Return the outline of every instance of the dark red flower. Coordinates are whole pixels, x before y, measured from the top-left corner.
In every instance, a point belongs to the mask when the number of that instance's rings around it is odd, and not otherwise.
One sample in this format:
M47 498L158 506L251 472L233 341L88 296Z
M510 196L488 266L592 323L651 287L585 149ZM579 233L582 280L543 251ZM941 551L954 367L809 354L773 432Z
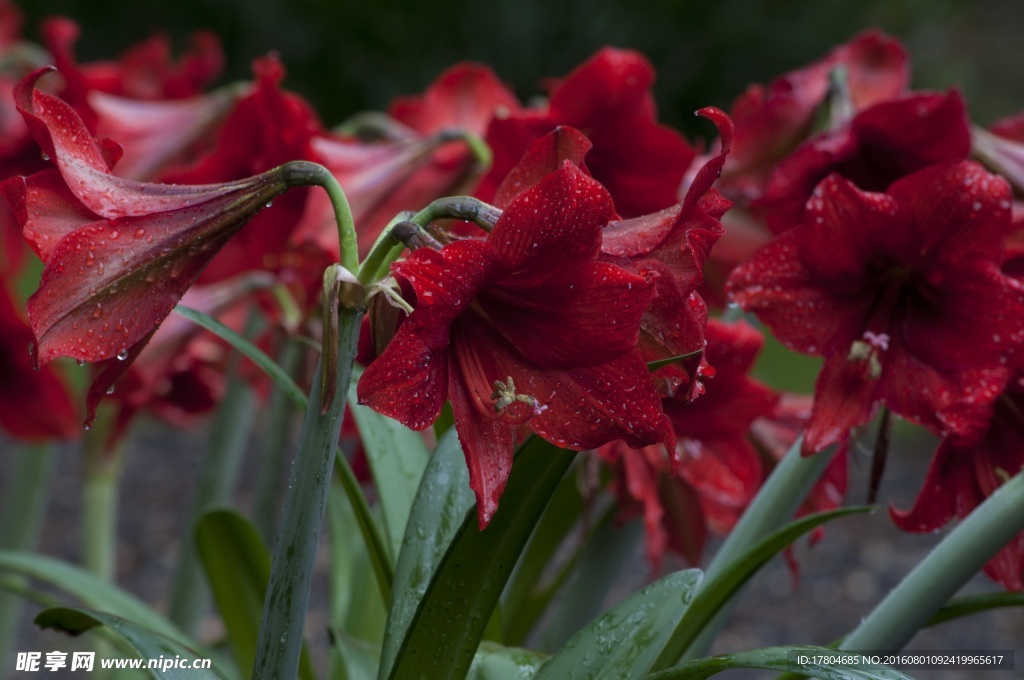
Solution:
M477 196L490 202L501 181L518 163L530 144L559 125L574 127L583 132L595 146L586 159L591 172L612 194L617 211L628 218L653 213L675 204L677 191L695 153L677 132L657 123L654 100L650 90L654 77L653 68L643 56L633 51L604 48L553 87L546 107L514 111L491 122L486 138L494 153L493 167L478 189Z
M303 98L280 87L286 71L275 54L253 61L256 82L251 92L239 101L220 127L214 147L191 166L162 174L159 181L184 184L232 182L264 172L293 160L317 160L311 144L314 137L322 132L322 127L314 110ZM253 218L253 226L235 238L203 274L201 282L210 283L230 278L249 270L266 268L266 260L284 251L303 214L310 192L297 189L274 201L272 207Z
M705 343L706 308L696 289L702 279L702 270L712 246L723 231L719 220L730 204L710 187L717 178L729 149L731 122L719 109L708 108L699 112L718 124L725 143L718 155L712 157L702 166L681 202L657 213L625 220L612 220L602 231L602 260L654 281L656 296L642 317L639 348L646 362L651 362L693 354L690 359L662 367L655 373L660 389L668 396L682 388L689 399L699 386L694 379ZM532 143L518 165L509 172L497 190L494 202L502 208L517 194L536 183L567 160L585 169L584 160L592 150L591 142L573 127L559 127Z
M1024 376L1017 374L996 401L992 417L984 434L972 441L952 437L946 438L935 453L922 487L912 508L905 511L890 508L891 517L902 530L916 532L936 531L955 517L963 519L1008 479L1024 469ZM1020 532L985 565L984 572L1010 591L1021 591L1024 587L1024 532Z
M83 118L90 130L94 130L95 117L87 95L96 91L134 99L147 100L160 100L189 98L197 95L222 71L223 61L219 40L212 32L198 32L192 35L190 47L176 64L171 58L169 38L162 35L155 36L130 48L116 61L102 61L80 64L76 58L73 47L81 31L75 22L63 17L51 17L42 24L43 39L66 83L61 95Z
M170 311L220 249L266 203L289 187L284 171L278 170L232 183L190 186L147 184L114 177L101 150L71 107L60 99L33 88L47 68L29 75L16 90L18 107L45 154L58 166L28 177L15 177L0 185L25 236L45 265L39 290L29 299L28 310L37 341L34 352L37 365L63 355L86 361L108 361L94 385L89 400L90 417L107 387L127 368Z
M715 368L713 378L707 379L706 392L693 402L678 396L662 401L677 436L680 462L674 467L660 446L631 449L621 441L601 448L598 453L616 467L615 488L623 516L642 514L646 530L648 559L658 566L666 549L677 551L691 564L699 563L706 536L730 531L776 463L789 449L806 424L810 408L809 398L777 393L748 376L763 341L761 334L746 323L728 324L712 319L707 326L707 358ZM838 507L845 489L846 457L841 455L834 460L801 509L801 513Z
M867 193L834 174L819 185L808 205L803 225L787 231L732 273L728 286L732 298L746 310L756 313L785 345L804 353L825 355L826 361L817 383L815 405L804 445L808 453L845 440L850 429L869 420L877 403L935 430L965 435L983 428L998 390L999 368L1009 349L1024 339L1024 288L1000 272L1004 239L1010 227L1010 191L1004 179L988 174L975 163L963 162L929 167L893 183L887 194Z
M599 260L602 229L615 211L605 188L568 163L512 200L485 241L460 239L438 251L420 248L392 269L412 285L416 298L415 309L358 384L359 401L418 430L428 426L437 417L445 400L450 398L477 499L481 527L493 516L508 475L517 431L525 427L557 445L578 450L593 448L620 438L637 447L665 442L675 445L645 363L636 348L641 316L654 295L652 282Z
M830 173L837 173L865 191L884 191L893 181L935 163L965 160L970 149L970 131L963 101L958 92L952 91L947 94L916 93L881 102L860 112L840 128L823 132L804 143L774 167L761 197L753 205L764 213L768 226L777 233L800 224L806 204L815 186Z
M73 404L68 387L53 367L34 371L28 350L33 340L32 330L18 312L5 286L0 284L0 429L16 439L31 440L74 437L81 433L80 418Z
M95 132L97 136L118 140L124 154L117 165L116 172L119 176L140 181L156 180L171 167L193 160L189 155L220 124L242 94L241 88L228 88L186 99L152 101L127 98L96 91L90 92L87 99L95 116Z
M743 205L759 197L772 168L811 134L815 117L828 98L830 73L840 67L844 69L851 113L896 97L904 92L909 82L909 66L905 51L898 41L875 29L861 34L834 49L821 60L781 76L768 85L752 85L733 104L730 113L736 127L732 153L726 163L720 188L727 197Z
M681 450L679 474L698 493L708 526L715 533L723 533L729 530L759 488L763 477L760 455L749 439L750 429L755 420L771 417L780 396L764 385L750 378L748 374L763 344L762 335L745 323L729 324L711 320L707 327L707 360L714 369L713 378L707 381L705 394L691 402L676 398L665 401L664 408L673 425Z

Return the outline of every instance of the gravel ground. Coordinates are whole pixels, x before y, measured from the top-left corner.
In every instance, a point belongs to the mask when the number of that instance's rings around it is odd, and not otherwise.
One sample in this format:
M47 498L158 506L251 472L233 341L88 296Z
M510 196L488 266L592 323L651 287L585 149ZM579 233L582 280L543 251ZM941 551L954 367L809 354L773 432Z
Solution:
M830 526L826 539L812 548L800 544L797 553L801 568L797 587L783 561L774 560L751 582L730 622L713 647L715 654L778 644L825 644L849 631L933 545L940 536L901 534L882 512L845 518ZM144 423L134 435L123 478L118 549L118 581L128 590L162 609L179 544L184 514L204 448L205 434L171 432L157 425ZM1024 669L1024 611L1005 610L978 615L966 621L944 624L918 634L907 649L940 651L1006 649L1015 651L1017 668ZM78 487L80 465L75 449L61 450L47 522L42 537L41 552L65 559L76 560L80 506ZM892 455L879 497L906 508L911 502L928 460L926 454ZM82 649L82 643L51 632L40 632L31 622L31 612L26 612L15 649L45 651ZM908 672L921 680L995 680L1002 677L1024 677L1022 671L919 671ZM864 497L869 462L863 455L853 462L850 498L855 502ZM256 476L251 465L244 469L237 505L246 510L251 501L248 490ZM322 630L326 615L322 597L314 597L310 630ZM993 583L979 576L963 592L995 591ZM761 678L775 674L748 671L723 674L721 678ZM0 444L0 469L9 469L13 448ZM60 673L19 674L6 671L9 677L61 677ZM213 616L204 633L215 638L219 632Z

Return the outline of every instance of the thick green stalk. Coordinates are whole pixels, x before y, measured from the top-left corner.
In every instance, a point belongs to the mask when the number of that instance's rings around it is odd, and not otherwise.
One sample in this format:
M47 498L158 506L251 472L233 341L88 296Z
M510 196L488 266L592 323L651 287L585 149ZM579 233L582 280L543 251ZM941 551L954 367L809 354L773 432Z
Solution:
M117 517L119 498L119 484L123 463L123 448L119 443L112 448L108 447L109 433L116 415L114 411L101 406L100 412L82 441L83 467L83 502L81 560L83 567L107 581L114 581L116 574L116 551Z
M270 396L265 414L267 426L262 438L262 456L259 467L259 475L256 488L256 498L253 508L253 520L267 544L272 543L280 488L280 475L285 451L289 448L292 418L297 410L285 391L276 385ZM282 370L290 376L294 376L300 365L304 352L299 344L289 339L284 342L277 360Z
M253 417L254 397L248 385L237 376L241 355L235 351L226 370L227 392L210 424L209 441L185 525L185 538L182 542L169 597L169 618L189 635L195 635L209 600L209 593L193 534L196 523L202 514L213 506L229 503L236 485ZM250 314L244 335L249 336L255 333L258 316Z
M50 488L57 457L53 445L42 444L29 447L16 453L16 463L4 488L4 502L0 519L0 549L30 551L36 546L42 522L50 496ZM17 634L19 622L24 602L23 597L10 593L0 592L0 668L10 668L8 658Z
M824 451L808 457L801 456L802 438L799 438L772 472L706 568L705 582L720 572L763 537L776 530L791 518L812 487L824 472L836 449ZM678 629L674 632L653 670L661 670L675 664L677 660L694 658L706 655L718 632L727 620L732 604L737 601L735 596L688 647L684 648L678 643L684 631Z
M946 604L948 600L1018 533L1024 529L1024 471L998 489L945 537L882 601L843 641L839 648L846 650L896 650L902 648Z
M253 677L257 679L286 680L296 677L301 649L315 555L318 547L347 393L356 351L362 312L343 309L339 325L339 343L335 393L327 414L321 414L320 368L316 369L296 455L293 464L263 610Z

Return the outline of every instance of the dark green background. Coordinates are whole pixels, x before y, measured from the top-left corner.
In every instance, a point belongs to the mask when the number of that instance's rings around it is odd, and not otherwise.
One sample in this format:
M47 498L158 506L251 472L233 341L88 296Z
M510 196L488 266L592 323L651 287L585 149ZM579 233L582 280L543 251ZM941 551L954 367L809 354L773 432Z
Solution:
M517 0L434 0L382 1L294 0L287 2L248 0L68 0L18 1L28 17L27 34L34 37L40 18L58 13L73 17L84 27L79 50L83 59L108 58L155 30L166 30L180 47L189 31L207 27L222 36L228 64L225 79L246 78L250 59L276 48L289 68L288 86L311 99L329 126L366 107L381 108L396 94L417 92L447 65L464 58L487 62L524 97L535 95L540 77L561 75L605 44L642 49L658 68L657 96L664 119L690 133L706 131L692 119L692 111L709 103L724 107L749 83L763 81L815 58L864 27L880 26L904 40L913 54L916 86L934 88L961 87L980 123L1024 108L1024 80L1020 69L1024 3L1015 1L915 0L900 2L871 0L704 0L700 2L659 0Z

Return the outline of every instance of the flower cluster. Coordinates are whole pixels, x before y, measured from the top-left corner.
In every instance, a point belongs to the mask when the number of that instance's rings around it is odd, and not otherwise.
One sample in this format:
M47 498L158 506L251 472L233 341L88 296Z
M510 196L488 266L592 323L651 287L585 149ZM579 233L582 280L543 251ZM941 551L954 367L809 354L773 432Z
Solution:
M895 40L873 31L853 39L817 63L785 75L767 87L753 87L733 105L736 131L720 190L739 204L737 214L749 233L759 233L742 258L722 264L733 268L725 287L729 300L758 316L787 347L824 358L803 446L806 455L836 443L846 447L853 429L866 423L882 408L928 428L943 439L914 509L892 512L901 527L912 530L934 530L956 515L962 516L1024 464L1012 438L1021 426L1010 420L1024 330L1024 286L1012 267L1016 226L1014 188L1020 185L1013 118L987 131L970 125L960 93L909 92L906 54ZM1020 590L1024 557L1019 536L987 569L1006 587Z
M254 60L252 83L206 91L223 62L215 37L201 33L177 62L159 37L128 50L118 61L81 64L74 55L75 24L53 18L42 31L60 79L34 63L0 75L8 115L0 115L0 145L9 213L0 217L5 246L0 310L8 384L44 398L52 407L2 424L19 437L71 436L76 413L58 373L32 374L18 348L30 334L7 290L24 269L26 244L44 264L39 289L26 303L37 368L61 356L98 364L86 401L87 420L116 383L117 435L144 409L180 425L213 407L223 392L224 346L168 314L180 302L240 324L254 296L271 323L261 342L268 347L284 333L329 334L334 300L320 298L325 267L360 257L373 264L349 304L371 310L359 402L416 430L431 426L449 402L484 529L498 510L518 442L532 433L568 450L596 450L612 470L624 514L643 514L653 562L669 547L697 562L708 532L728 532L779 458L802 436L803 454L841 448L802 510L833 508L843 501L850 436L883 409L921 425L943 439L914 507L891 512L899 527L928 531L968 512L1024 465L1021 401L1024 388L1024 244L1014 190L1024 191L1024 116L1013 116L986 129L971 125L961 93L911 91L908 57L898 41L875 30L856 37L815 63L743 92L727 114L713 106L697 112L717 128L718 140L706 153L659 120L651 90L655 69L637 52L606 47L553 84L541 102L525 106L488 66L461 62L444 72L420 94L396 99L386 115L361 116L329 129L305 99L283 88L285 69L275 54ZM715 318L727 302L751 313L790 349L824 358L813 400L775 391L750 376L764 336L734 311ZM1022 588L1024 537L1019 536L989 565L988 572L1010 589ZM337 219L338 197L302 188L315 167L329 173L347 194L346 214ZM422 219L439 200L458 194L477 207ZM5 416L36 407L3 394ZM358 231L348 242L337 235L350 217Z

